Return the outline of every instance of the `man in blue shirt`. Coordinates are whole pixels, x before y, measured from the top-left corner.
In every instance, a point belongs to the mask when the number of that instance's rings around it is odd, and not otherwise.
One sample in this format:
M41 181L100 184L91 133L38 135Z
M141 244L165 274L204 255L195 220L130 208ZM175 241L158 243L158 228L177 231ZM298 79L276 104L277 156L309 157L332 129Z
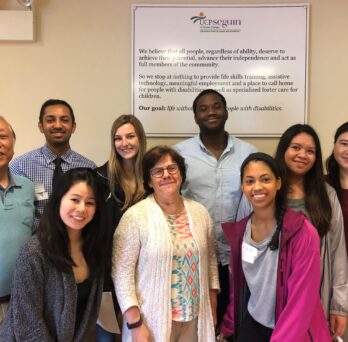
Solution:
M221 227L221 223L228 221L233 222L250 212L250 206L242 194L240 186L240 167L245 158L251 153L256 151L255 147L243 141L228 134L225 130L225 124L228 118L228 114L226 100L223 95L212 89L206 89L197 96L193 103L194 119L200 130L200 134L173 146L185 159L187 166L187 176L182 188L183 195L195 199L207 208L214 222L217 258L219 263L219 274L221 291L218 296L217 311L217 322L219 326L229 302L229 272L228 268L230 252L229 246Z
M40 112L38 125L40 132L44 134L46 141L45 145L16 158L10 163L10 168L13 173L19 175L26 177L34 182L35 190L35 204L36 208L33 226L35 232L38 227L40 218L49 197L52 192L53 186L52 182L54 175L78 167L83 167L96 168L95 163L74 151L70 147L70 139L76 128L75 116L72 108L65 100L51 99L45 102L42 106Z
M11 281L15 263L19 250L23 244L32 234L32 225L34 214L34 187L31 181L23 177L12 175L8 168L9 163L13 156L14 150L15 135L13 130L7 121L0 115L0 213L0 325L8 309L10 298Z

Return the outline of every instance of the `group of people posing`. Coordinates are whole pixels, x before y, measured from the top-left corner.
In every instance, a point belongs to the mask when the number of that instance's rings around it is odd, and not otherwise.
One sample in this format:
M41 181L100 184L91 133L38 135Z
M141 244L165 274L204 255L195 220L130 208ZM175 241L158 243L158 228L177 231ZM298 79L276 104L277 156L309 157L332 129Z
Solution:
M70 138L77 127L72 107L64 100L48 100L41 107L38 126L47 141L44 146L13 159L15 133L4 117L0 117L0 302L0 341L41 341L76 342L89 341L93 329L97 342L112 342L121 333L122 341L137 342L208 342L221 341L256 342L308 342L340 341L345 336L348 311L348 122L341 125L335 134L333 151L326 164L327 171L325 176L319 138L314 129L307 124L297 124L288 128L280 138L274 158L226 132L225 125L228 115L226 100L223 95L210 88L199 93L193 103L194 118L200 133L173 146L155 146L147 151L145 132L139 120L133 115L122 115L115 120L111 129L111 148L109 160L100 167L70 148Z

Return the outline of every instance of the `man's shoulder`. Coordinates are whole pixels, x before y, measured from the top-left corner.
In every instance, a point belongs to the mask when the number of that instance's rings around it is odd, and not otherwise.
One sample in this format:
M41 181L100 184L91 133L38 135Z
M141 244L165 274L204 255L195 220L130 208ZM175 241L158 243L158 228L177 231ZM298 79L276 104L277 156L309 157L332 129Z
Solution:
M20 185L21 187L30 188L34 188L34 185L32 181L25 177L18 175L15 174L11 172L11 176L12 176L14 181L16 185Z
M24 176L28 176L31 172L33 169L34 165L36 165L41 162L43 158L42 151L42 147L35 149L28 152L13 159L9 164L9 168L12 173L18 175Z
M200 149L199 141L198 140L196 136L193 137L185 140L184 140L174 145L173 148L178 152L184 156L195 152Z
M94 169L97 167L95 163L91 160L79 153L75 151L71 150L71 154L72 162L74 163L74 167L88 167Z
M30 161L42 153L41 151L42 147L41 147L34 149L23 154L13 159L10 164L13 165L17 163L27 162Z
M257 148L253 145L239 138L230 135L230 138L234 147L236 151L244 151L248 154L253 153L257 151Z
M196 137L196 136L189 138L182 141L174 145L173 148L177 150L182 149L186 147L196 146L197 145L198 147L198 143Z

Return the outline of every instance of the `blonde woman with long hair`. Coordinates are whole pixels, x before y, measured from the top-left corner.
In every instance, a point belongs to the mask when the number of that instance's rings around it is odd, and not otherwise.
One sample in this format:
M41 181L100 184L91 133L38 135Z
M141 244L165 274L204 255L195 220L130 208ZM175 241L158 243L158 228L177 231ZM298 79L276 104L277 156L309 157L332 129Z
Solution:
M143 156L146 150L146 136L141 122L133 115L120 115L113 123L111 130L111 148L109 160L103 165L96 169L99 180L103 186L105 199L108 215L108 219L112 234L113 234L123 213L128 208L139 201L144 197L144 193L142 165ZM110 264L108 270L105 281L104 291L108 293L104 294L97 327L97 342L114 341L117 330L115 328L116 324L109 321L110 315L106 314L112 304L110 298L112 296L115 312L116 314L119 310L110 274L111 273ZM111 251L109 251L110 255L109 261L111 265Z

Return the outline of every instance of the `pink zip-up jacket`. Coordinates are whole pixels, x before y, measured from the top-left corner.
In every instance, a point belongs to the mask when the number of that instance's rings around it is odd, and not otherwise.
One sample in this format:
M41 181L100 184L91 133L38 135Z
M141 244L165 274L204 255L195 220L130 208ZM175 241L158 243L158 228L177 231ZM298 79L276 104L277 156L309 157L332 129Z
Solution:
M275 315L275 326L270 342L306 342L310 341L319 342L330 342L331 338L320 300L319 292L320 286L320 240L316 230L301 212L297 212L287 209L284 216L281 234L277 276L276 304ZM230 302L220 328L224 336L236 336L239 327L247 307L249 293L242 268L241 247L246 226L249 216L236 223L223 223L222 227L231 247L230 272Z

